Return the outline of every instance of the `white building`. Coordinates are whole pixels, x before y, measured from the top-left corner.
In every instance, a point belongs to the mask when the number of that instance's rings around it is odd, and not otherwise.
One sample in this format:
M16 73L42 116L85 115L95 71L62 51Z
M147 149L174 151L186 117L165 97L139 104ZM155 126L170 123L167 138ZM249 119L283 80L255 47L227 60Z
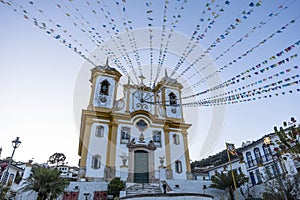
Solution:
M289 154L285 154L281 155L276 151L274 149L278 148L276 141L279 140L278 136L274 134L269 134L268 137L270 137L272 145L267 146L264 142L264 137L243 147L240 152L243 154L244 164L246 169L245 174L249 176L250 180L252 186L258 185L271 178L275 175L285 173L292 175L296 174L297 172L295 163Z
M193 180L210 180L210 178L208 172L209 169L207 168L196 168L192 169Z
M24 170L25 166L25 164L23 163L17 162L19 163L14 162L9 166L7 165L9 164L4 161L1 163L1 168L3 167L4 170L2 172L0 169L1 175L0 180L3 185L12 185L15 181L18 176L21 180L21 178L23 175Z
M92 68L91 82L92 84L90 101L87 109L82 111L82 115L79 146L78 152L81 157L80 162L80 170L79 174L80 180L95 181L108 181L115 177L121 177L121 179L130 183L153 183L158 182L162 179L192 179L191 172L187 138L188 133L187 130L191 125L184 122L180 98L182 85L175 80L168 77L167 72L155 88L150 88L143 84L144 77L140 75L141 80L139 85L131 84L129 80L123 87L124 93L124 97L118 100L116 99L117 93L117 88L121 74L115 69L107 65ZM165 175L161 174L159 169L165 169Z
M78 171L79 171L78 167L70 167L66 165L61 165L56 168L60 171L61 171L61 175L59 176L66 178L77 180L78 176Z
M244 172L243 166L240 164L240 160L239 159L235 159L231 161L231 167L229 162L225 163L222 164L214 167L209 168L208 173L209 180L211 180L211 177L217 174L218 173L228 173L231 168L232 166L232 170L236 171L239 174Z

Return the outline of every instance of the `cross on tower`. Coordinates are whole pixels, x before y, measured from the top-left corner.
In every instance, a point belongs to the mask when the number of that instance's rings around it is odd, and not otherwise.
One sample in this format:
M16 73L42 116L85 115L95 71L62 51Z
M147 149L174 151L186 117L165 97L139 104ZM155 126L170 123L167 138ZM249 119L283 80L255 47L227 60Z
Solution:
M141 80L141 85L144 85L143 80L146 79L143 75L140 75L139 77Z

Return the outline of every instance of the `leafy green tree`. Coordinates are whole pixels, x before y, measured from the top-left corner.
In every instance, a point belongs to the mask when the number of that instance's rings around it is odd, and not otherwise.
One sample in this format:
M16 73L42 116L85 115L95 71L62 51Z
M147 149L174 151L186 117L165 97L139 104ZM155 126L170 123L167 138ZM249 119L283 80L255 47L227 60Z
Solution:
M0 200L6 200L7 198L7 196L6 196L10 188L9 186L5 186L0 183Z
M226 149L214 155L212 155L207 158L203 159L199 161L195 161L191 163L191 168L193 169L197 167L201 167L212 166L217 166L225 163L228 162L227 150ZM239 158L239 156L230 154L230 159L232 160L238 158ZM237 153L239 150L240 149L236 149Z
M266 182L265 184L263 196L264 199L269 199L278 200L282 199L282 198L285 193L286 199L292 200L296 199L300 199L300 193L298 192L300 188L299 186L300 182L300 178L299 174L292 176L284 173L278 176L273 179ZM278 154L282 155L283 159L286 159L286 152L292 155L294 159L300 160L300 137L299 139L300 132L300 128L296 124L296 120L292 116L290 122L283 122L283 126L278 129L275 125L274 130L279 139L275 141L278 146L273 149L278 152ZM273 142L271 145L275 145Z
M280 178L283 183L283 187L284 187L287 199L292 200L296 200L300 199L300 186L299 188L300 182L300 175L298 174L294 176L288 176L284 174L283 174L279 177L268 181L264 183L264 191L262 195L263 199L268 200L270 199L275 200L282 200L283 198L283 190L282 186L280 186L278 178L279 179Z
M56 164L56 166L60 166L58 165L63 164L66 159L66 156L62 153L54 153L54 154L50 156L48 162L51 164Z
M55 169L37 167L32 169L32 173L30 177L29 178L25 180L25 186L23 190L24 191L30 191L32 190L38 193L38 197L37 200L44 200L48 199L52 200L57 198L61 193L63 193L65 188L69 185L69 181L67 179L60 177L61 172L59 170Z
M108 194L113 195L113 197L118 197L121 190L125 188L126 184L124 181L123 181L119 179L121 178L117 177L113 179L112 179L108 185Z
M222 190L227 191L231 200L234 200L234 194L235 190L234 183L231 170L227 172L229 173L218 173L214 175L213 175L211 179L212 183L210 186L210 188L214 188ZM233 169L234 178L235 176L236 187L238 188L244 184L244 183L248 182L248 178L242 173L238 174L235 169L234 171Z
M292 117L290 121L291 122L283 122L283 127L281 127L280 126L279 131L277 127L274 127L275 133L279 138L279 140L275 142L280 146L278 147L281 149L276 149L282 153L289 153L293 155L299 159L300 151L300 142L299 138L300 134L300 127L296 125L296 121L295 118Z

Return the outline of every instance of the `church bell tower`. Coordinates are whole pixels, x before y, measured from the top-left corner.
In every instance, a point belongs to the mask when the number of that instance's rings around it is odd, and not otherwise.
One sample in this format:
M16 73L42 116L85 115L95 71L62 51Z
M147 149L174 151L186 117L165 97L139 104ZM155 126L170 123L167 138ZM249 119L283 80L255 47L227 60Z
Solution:
M115 69L108 66L108 60L105 65L106 66L100 66L96 67L91 70L92 72L91 80L92 86L91 98L90 99L89 108L103 108L112 109L114 101L116 98L117 93L117 89L116 85L118 84L119 80L122 75L116 70Z
M106 175L105 174L107 170L112 168L114 156L114 150L110 148L116 144L117 126L112 119L112 114L117 94L117 86L122 75L114 68L110 67L107 60L105 66L98 66L92 69L90 82L92 83L91 88L91 94L89 104L87 109L82 111L81 127L80 132L80 137L78 153L81 158L79 164L80 170L79 177L85 178L89 181L97 181L104 180Z

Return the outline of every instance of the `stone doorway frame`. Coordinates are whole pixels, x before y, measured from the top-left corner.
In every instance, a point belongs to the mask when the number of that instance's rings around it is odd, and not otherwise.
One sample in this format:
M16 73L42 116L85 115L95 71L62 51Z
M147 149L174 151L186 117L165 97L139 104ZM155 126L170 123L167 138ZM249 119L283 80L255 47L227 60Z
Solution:
M128 177L127 181L130 183L134 183L134 155L135 151L143 151L147 152L148 156L148 165L149 179L148 177L149 183L153 183L155 182L155 178L154 155L154 150L156 150L156 147L154 146L143 144L129 144L127 145L129 153L128 172Z

